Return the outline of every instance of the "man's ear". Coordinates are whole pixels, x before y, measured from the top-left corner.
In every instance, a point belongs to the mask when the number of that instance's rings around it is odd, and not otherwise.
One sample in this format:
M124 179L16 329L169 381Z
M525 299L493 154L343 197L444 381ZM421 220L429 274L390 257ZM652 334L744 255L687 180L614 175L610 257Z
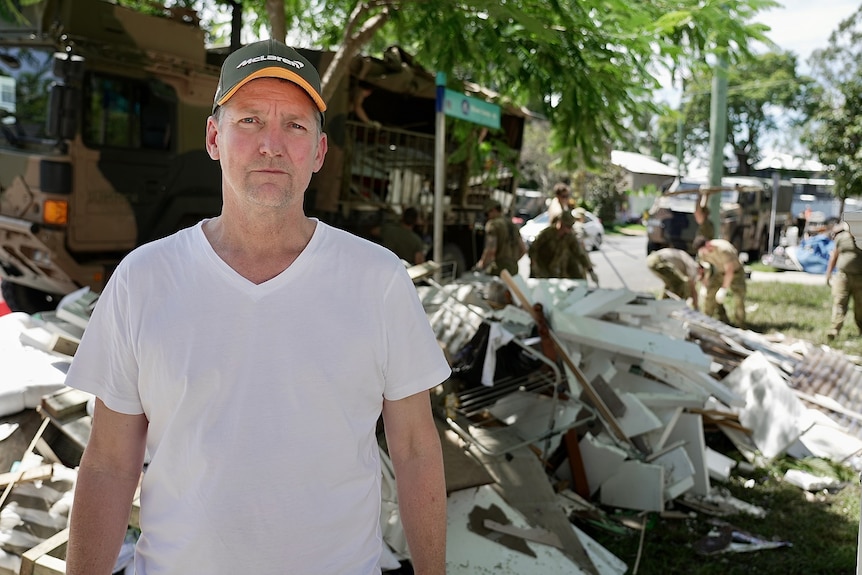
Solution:
M220 159L217 140L218 130L218 126L216 121L213 116L210 116L207 121L205 139L205 143L208 154L214 160L218 160Z

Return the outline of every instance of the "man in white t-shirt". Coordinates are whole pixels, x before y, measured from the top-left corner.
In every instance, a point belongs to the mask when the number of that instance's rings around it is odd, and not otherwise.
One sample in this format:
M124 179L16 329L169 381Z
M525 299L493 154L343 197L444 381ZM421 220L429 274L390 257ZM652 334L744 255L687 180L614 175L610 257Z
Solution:
M415 571L441 575L445 569L446 494L439 438L432 415L428 390L448 378L450 371L403 265L392 252L303 214L303 196L313 173L321 168L327 149L318 71L296 51L274 40L247 45L226 58L206 129L207 152L221 165L223 205L221 215L135 250L118 266L99 300L68 375L67 384L97 395L91 436L81 463L72 514L66 573L72 575L110 574L126 530L131 500L141 479L141 531L135 558L136 574L314 573L364 575L380 572L381 542L381 475L376 428L381 414L397 481L400 513ZM149 462L140 480L146 451Z

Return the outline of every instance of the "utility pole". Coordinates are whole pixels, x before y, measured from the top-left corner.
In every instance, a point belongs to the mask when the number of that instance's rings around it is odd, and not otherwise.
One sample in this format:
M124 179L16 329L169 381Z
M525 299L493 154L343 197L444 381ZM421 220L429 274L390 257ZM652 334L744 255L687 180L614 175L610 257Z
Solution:
M709 141L710 153L709 187L721 187L724 169L723 160L724 160L723 151L726 141L727 121L727 96L728 86L726 58L723 53L723 47L719 46L719 53L714 69L711 97L710 120L710 137ZM720 212L721 193L716 193L709 196L708 204L711 218L715 228L717 237L721 237Z

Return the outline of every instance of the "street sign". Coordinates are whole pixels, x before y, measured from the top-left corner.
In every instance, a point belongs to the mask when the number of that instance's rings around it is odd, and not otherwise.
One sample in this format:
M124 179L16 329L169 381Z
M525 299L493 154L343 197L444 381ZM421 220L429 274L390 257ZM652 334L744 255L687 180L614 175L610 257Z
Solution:
M468 96L449 89L444 89L443 110L445 115L496 129L500 129L500 107L496 105L477 98Z

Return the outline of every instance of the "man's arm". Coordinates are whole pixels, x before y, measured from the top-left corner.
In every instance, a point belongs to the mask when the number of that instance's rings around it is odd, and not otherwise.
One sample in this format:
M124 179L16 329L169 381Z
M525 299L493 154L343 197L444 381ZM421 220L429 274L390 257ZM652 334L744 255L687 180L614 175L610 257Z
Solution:
M724 274L722 286L725 290L729 289L733 281L734 276L736 269L736 267L733 262L727 262L724 266Z
M826 284L830 286L831 276L837 261L839 251L836 245L830 255L827 266L825 274Z
M484 269L495 262L497 247L497 238L495 234L486 234L485 239L484 249L479 261L477 263L477 268Z
M97 398L90 438L80 464L74 497L66 562L66 575L111 575L126 532L133 498L142 471L148 422L145 415L126 415L113 411Z
M383 417L389 454L394 466L400 514L411 556L413 567L417 575L445 575L446 519L447 504L442 452L438 433L431 411L429 393L425 391L397 401L384 400Z

